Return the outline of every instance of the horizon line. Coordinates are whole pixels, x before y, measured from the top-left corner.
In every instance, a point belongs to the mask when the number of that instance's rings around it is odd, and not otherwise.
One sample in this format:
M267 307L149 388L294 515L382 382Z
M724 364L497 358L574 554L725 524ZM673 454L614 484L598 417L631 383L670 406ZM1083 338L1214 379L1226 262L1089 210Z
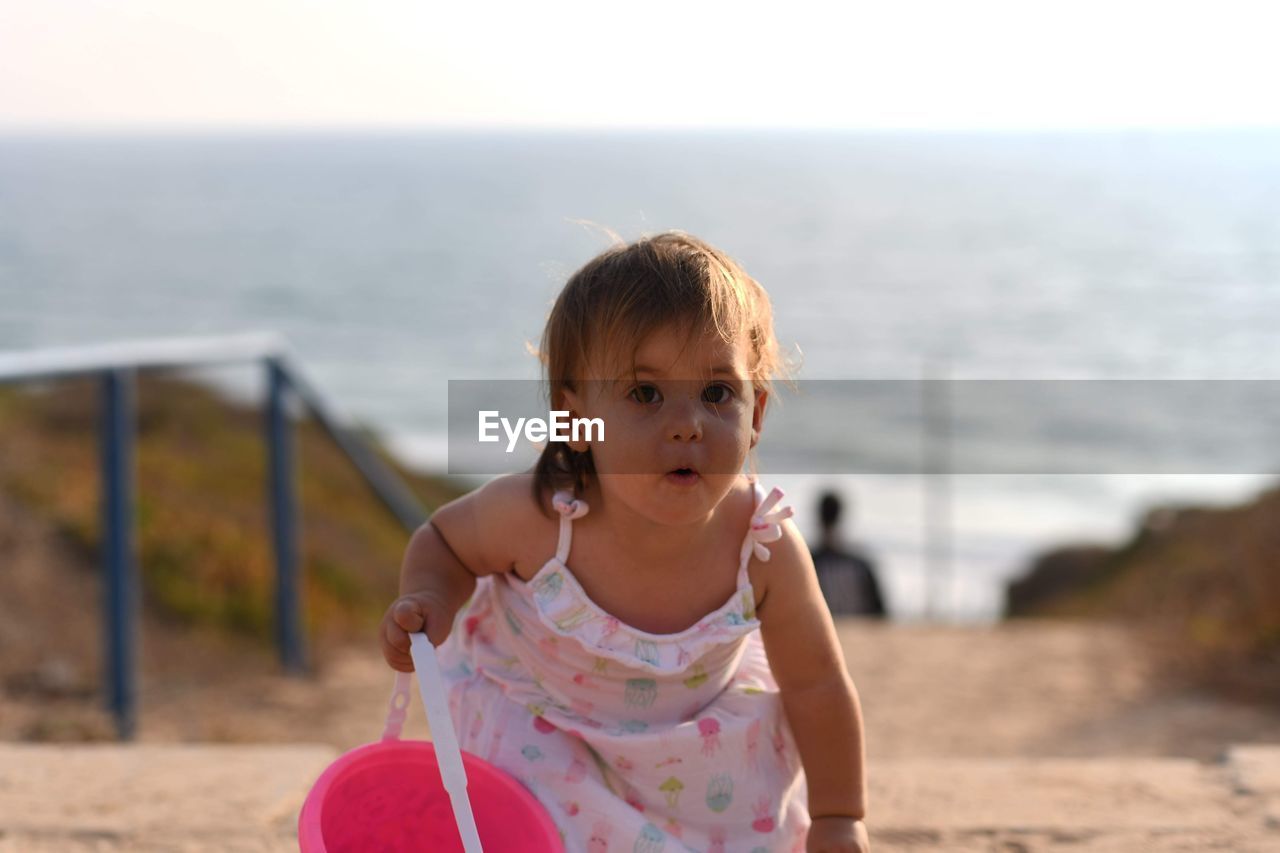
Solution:
M297 135L343 134L356 135L446 133L526 134L587 133L613 135L642 133L727 134L741 133L906 134L972 135L1001 134L1021 135L1058 134L1195 133L1280 131L1280 123L1185 124L937 125L794 125L709 124L594 124L580 123L546 124L455 122L433 123L213 123L196 122L148 123L0 123L0 136L30 136L41 135L86 136Z

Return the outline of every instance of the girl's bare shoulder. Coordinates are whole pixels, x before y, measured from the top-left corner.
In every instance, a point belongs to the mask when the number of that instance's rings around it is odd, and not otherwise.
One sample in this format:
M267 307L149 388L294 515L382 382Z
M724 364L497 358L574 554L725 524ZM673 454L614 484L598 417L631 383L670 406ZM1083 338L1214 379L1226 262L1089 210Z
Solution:
M523 576L530 548L545 547L544 539L555 527L547 513L553 513L549 495L544 498L545 512L540 510L534 495L532 471L500 476L439 508L431 517L431 522L441 533L460 560L479 575L516 571ZM554 551L554 532L551 545Z
M500 535L507 539L511 560L511 571L524 580L531 580L556 551L560 528L560 518L552 504L552 492L545 489L535 494L534 488L535 476L531 470L497 478L490 484L496 493L495 502L502 508L495 514L507 526L499 528Z

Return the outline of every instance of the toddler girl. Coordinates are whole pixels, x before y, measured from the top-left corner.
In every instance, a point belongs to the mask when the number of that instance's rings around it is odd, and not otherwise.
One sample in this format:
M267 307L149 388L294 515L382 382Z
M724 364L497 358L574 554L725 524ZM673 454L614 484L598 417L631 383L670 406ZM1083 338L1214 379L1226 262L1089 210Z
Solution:
M383 655L395 670L411 671L408 632L424 631L439 648L461 746L520 778L549 811L570 851L867 851L861 711L807 550L778 488L766 493L755 477L754 455L774 374L782 370L767 294L736 263L711 246L683 233L666 233L608 249L572 276L555 302L541 341L552 409L603 421L606 440L549 441L532 471L498 478L441 508L411 537L402 566L400 592L380 626Z

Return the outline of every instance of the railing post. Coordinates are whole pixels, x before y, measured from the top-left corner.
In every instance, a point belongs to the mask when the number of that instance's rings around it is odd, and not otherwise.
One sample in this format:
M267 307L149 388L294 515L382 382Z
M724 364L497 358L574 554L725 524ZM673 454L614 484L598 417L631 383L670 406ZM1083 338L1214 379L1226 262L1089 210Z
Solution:
M102 407L100 423L102 476L102 518L105 589L104 600L106 638L106 678L109 708L114 715L118 738L131 741L136 729L136 642L137 578L133 539L133 506L134 374L130 369L108 370L102 374Z
M954 584L952 561L952 539L953 531L951 483L951 392L946 361L932 365L926 364L921 385L923 397L923 466L925 508L923 514L925 532L924 551L925 559L926 619L936 621L945 616L954 616L954 596L950 594ZM950 606L950 613L942 602L945 595Z
M298 566L296 497L294 487L293 459L291 426L287 415L286 394L289 389L288 377L280 363L275 358L268 358L266 362L268 373L268 399L266 409L266 427L270 449L270 499L272 510L273 538L277 572L275 615L277 641L283 667L289 674L303 674L306 670L305 638L301 617L301 587Z

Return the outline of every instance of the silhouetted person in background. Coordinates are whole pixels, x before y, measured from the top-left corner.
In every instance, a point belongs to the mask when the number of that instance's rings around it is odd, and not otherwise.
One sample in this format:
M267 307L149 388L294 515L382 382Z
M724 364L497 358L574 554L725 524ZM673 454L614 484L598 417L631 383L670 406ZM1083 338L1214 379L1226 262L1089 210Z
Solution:
M839 548L835 531L841 511L841 501L835 493L827 492L822 495L819 508L822 527L822 539L818 548L811 551L822 593L833 615L862 615L883 618L886 613L871 560L862 553Z

